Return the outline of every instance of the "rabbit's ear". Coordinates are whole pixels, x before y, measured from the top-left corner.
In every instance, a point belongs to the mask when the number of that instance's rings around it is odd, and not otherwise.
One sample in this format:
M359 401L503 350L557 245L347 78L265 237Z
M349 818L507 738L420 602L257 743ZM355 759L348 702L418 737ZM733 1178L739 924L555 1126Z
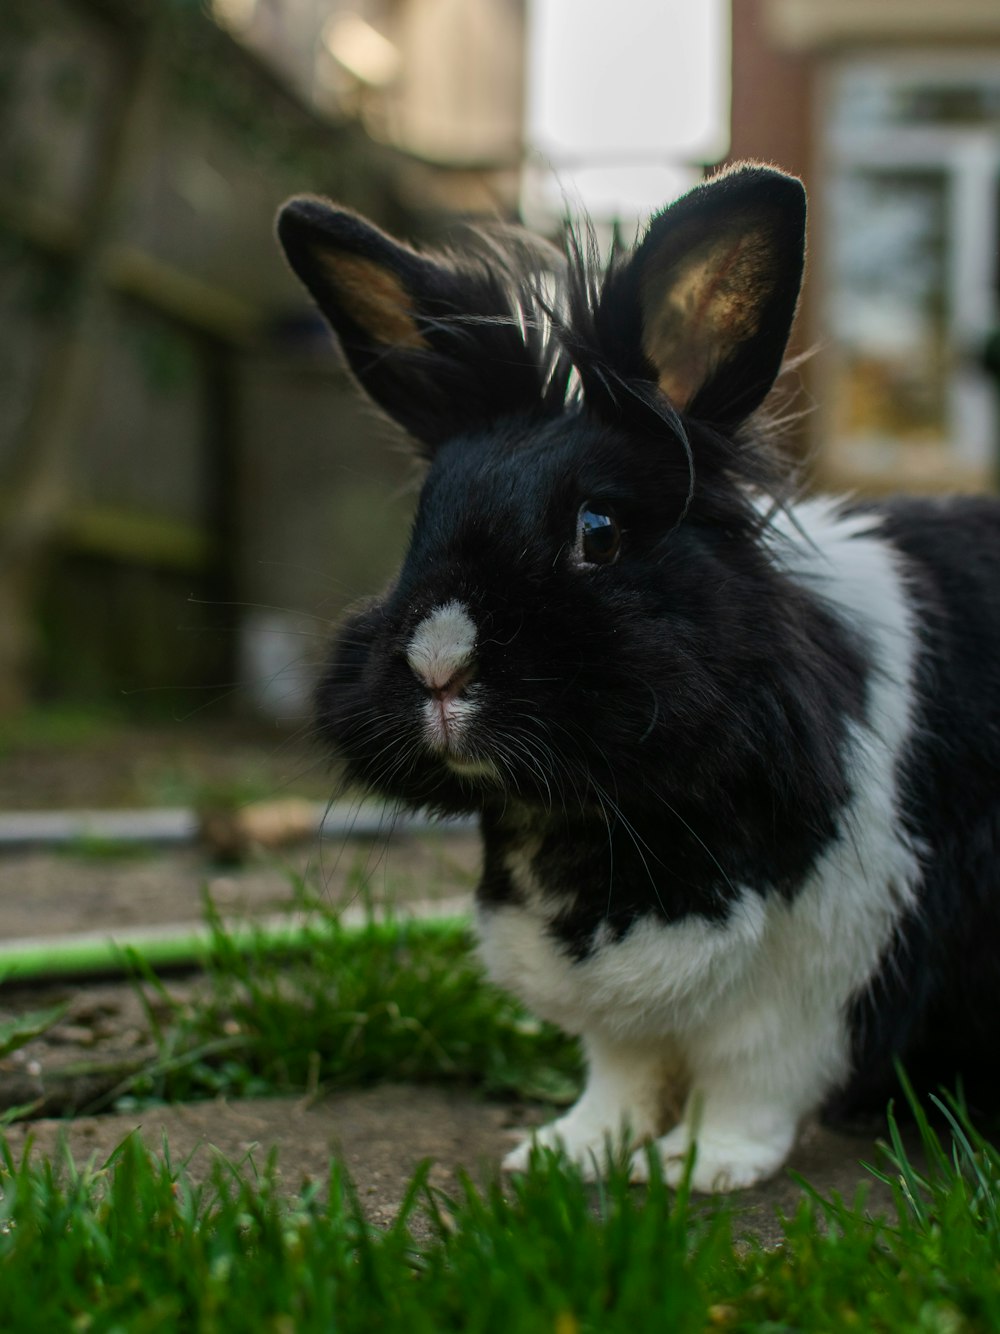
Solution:
M290 200L278 214L277 233L292 268L309 290L333 328L349 364L370 397L423 445L425 454L453 435L539 398L538 371L528 354L501 281L484 267L464 269L444 257L424 255L391 238L361 216L312 196Z
M374 357L392 349L415 350L427 345L417 321L415 287L425 287L431 274L415 253L391 239L360 216L312 197L292 198L278 214L277 232L292 268L309 289L348 351L360 357L362 348Z
M624 270L605 295L625 300L636 314L641 351L663 391L676 408L715 424L730 424L743 420L763 401L777 377L793 321L802 279L805 243L805 193L800 180L769 168L749 165L736 168L702 184L657 216Z

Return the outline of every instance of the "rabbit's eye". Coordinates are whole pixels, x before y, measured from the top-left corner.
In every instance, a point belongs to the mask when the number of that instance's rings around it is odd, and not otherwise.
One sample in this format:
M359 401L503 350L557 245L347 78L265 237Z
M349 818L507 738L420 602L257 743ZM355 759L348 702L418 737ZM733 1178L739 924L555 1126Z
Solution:
M578 519L577 554L581 561L588 564L610 564L616 560L620 549L621 531L615 516L602 508L592 506L589 501L580 508Z

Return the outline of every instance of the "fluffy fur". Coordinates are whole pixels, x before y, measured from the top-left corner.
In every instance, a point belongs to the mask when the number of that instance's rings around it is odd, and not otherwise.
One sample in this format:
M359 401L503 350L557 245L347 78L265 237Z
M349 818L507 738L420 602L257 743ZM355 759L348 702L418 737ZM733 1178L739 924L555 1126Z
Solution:
M1000 514L992 501L900 502L869 508L791 502L758 411L778 375L803 269L804 198L800 183L769 168L745 166L702 185L656 217L636 250L599 272L576 244L564 264L540 245L490 240L466 257L421 255L351 214L311 198L286 205L278 227L291 263L319 300L364 391L412 432L429 464L408 554L393 586L343 624L318 692L319 725L355 781L414 806L479 813L485 849L477 906L482 955L493 978L584 1041L590 1076L580 1103L539 1135L599 1172L606 1151L655 1139L671 1180L695 1138L697 1189L747 1186L779 1168L805 1115L877 1105L891 1090L895 1057L930 1082L962 1077L991 1094L1000 903ZM590 511L616 538L604 547L584 545L581 514ZM528 1143L507 1159L513 1169L527 1162Z

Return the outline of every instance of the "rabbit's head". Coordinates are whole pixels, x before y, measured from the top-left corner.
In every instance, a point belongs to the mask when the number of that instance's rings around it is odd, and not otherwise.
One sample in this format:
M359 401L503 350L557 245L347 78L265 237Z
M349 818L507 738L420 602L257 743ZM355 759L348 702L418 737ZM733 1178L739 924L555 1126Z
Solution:
M409 432L429 464L406 558L394 585L343 624L318 693L321 727L354 778L392 797L446 811L480 808L495 800L567 808L628 807L662 792L709 795L723 772L752 782L763 752L786 743L771 725L774 691L797 628L786 603L795 596L769 557L760 496L773 481L771 460L750 421L778 375L798 299L803 264L805 204L801 182L772 169L744 165L699 186L655 217L636 249L598 272L573 245L568 261L523 239L487 236L467 255L423 254L392 239L359 216L315 198L293 199L280 214L279 234L289 259L329 321L364 392Z

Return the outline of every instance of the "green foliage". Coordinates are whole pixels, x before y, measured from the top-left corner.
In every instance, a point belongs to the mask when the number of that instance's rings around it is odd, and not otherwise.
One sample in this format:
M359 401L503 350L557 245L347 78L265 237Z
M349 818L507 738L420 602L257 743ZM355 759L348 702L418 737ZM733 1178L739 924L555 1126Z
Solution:
M528 1172L505 1186L494 1185L481 1195L470 1187L449 1214L438 1211L440 1247L429 1251L426 1282L439 1294L420 1329L561 1331L705 1330L716 1290L734 1264L728 1211L692 1207L686 1187L675 1193L665 1187L654 1162L650 1186L640 1192L630 1187L623 1167L598 1191L582 1182L577 1171L548 1152L536 1154Z
M889 1115L890 1141L882 1147L883 1165L870 1170L893 1190L895 1218L871 1219L865 1209L863 1193L853 1205L812 1194L785 1226L786 1238L782 1251L752 1253L741 1276L746 1291L733 1297L733 1329L825 1331L923 1331L944 1334L981 1334L1000 1329L1000 1151L974 1128L959 1105L932 1099L948 1122L950 1143L943 1141L912 1094L908 1094L921 1139L921 1167L908 1154L893 1113Z
M838 1332L985 1334L1000 1327L1000 1158L959 1110L948 1108L955 1142L947 1148L923 1120L925 1168L913 1165L893 1130L883 1175L898 1188L899 1219L872 1220L860 1198L852 1205L808 1195L775 1249L731 1245L735 1215L727 1204L706 1206L664 1186L654 1165L649 1187L632 1188L621 1171L600 1188L586 1186L572 1167L550 1153L537 1153L526 1174L480 1192L467 1182L455 1200L429 1190L426 1166L415 1175L393 1226L380 1232L366 1222L349 1180L335 1164L325 1191L311 1185L290 1199L279 1190L273 1159L262 1168L216 1161L205 1184L195 1186L165 1147L158 1158L129 1137L105 1164L78 1169L67 1157L58 1165L5 1155L0 1163L0 1276L6 1332L46 1329L277 1332L404 1330L411 1334L465 1331L469 1334L630 1334L651 1329L683 1334L718 1329L774 1334Z
M552 1331L704 1328L711 1279L729 1260L726 1224L693 1214L684 1195L673 1197L656 1181L640 1199L621 1178L610 1184L598 1213L578 1176L547 1157L505 1193L496 1188L481 1197L470 1185L455 1203L429 1196L425 1170L416 1175L393 1228L378 1234L364 1220L350 1184L336 1167L331 1172L326 1203L313 1187L289 1202L277 1189L273 1162L258 1177L217 1162L205 1187L195 1187L165 1158L159 1162L129 1137L104 1165L78 1170L67 1157L59 1167L6 1157L0 1218L0 1256L6 1332L43 1329L251 1331L368 1331L379 1328L413 1331ZM409 1226L421 1200L428 1200L435 1236L417 1244Z
M236 940L210 904L207 910L212 933L207 996L196 1008L175 1008L174 1019L159 1032L159 1062L130 1084L129 1097L169 1099L363 1084L381 1079L446 1080L474 1083L488 1092L570 1101L577 1091L580 1064L576 1046L555 1030L530 1018L513 999L489 987L473 954L470 934L462 927L402 920L371 924L359 931L343 929L334 910L300 892L304 917L293 948L282 954L265 933ZM144 985L159 986L147 971Z

